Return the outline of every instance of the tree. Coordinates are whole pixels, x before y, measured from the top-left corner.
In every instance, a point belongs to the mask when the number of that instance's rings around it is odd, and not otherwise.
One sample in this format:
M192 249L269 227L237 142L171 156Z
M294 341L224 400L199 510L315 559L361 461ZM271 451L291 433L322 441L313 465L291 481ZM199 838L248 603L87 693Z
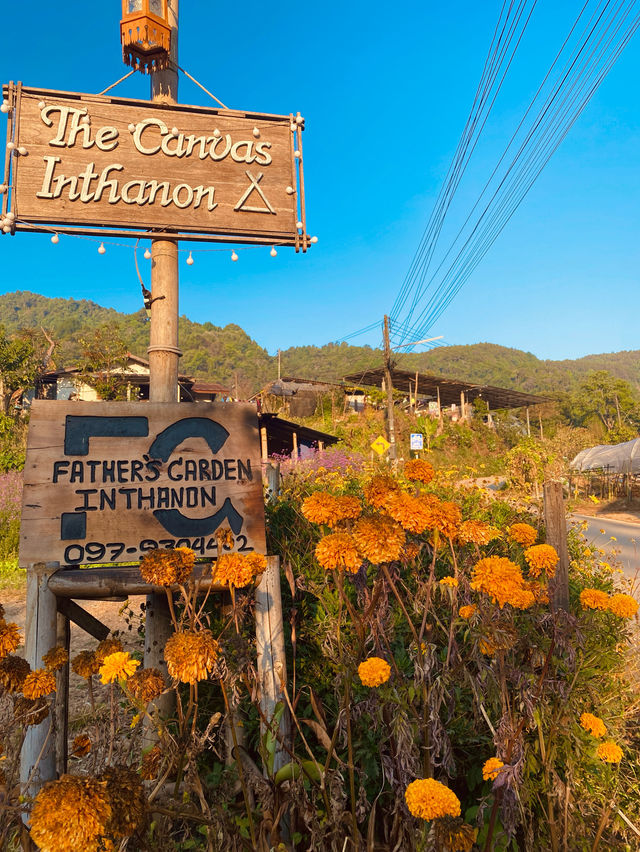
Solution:
M79 365L80 369L80 379L95 389L101 400L117 400L126 398L128 348L117 322L108 322L99 326L87 335L79 339L81 354Z
M595 420L601 424L610 440L625 440L636 436L640 422L640 405L632 387L628 382L615 377L605 370L593 371L584 379L575 393L570 396L565 404L565 412L573 426L584 426Z
M15 394L33 385L40 368L40 363L31 340L25 337L7 335L4 326L0 326L0 397L1 413L8 414L11 406L11 401Z

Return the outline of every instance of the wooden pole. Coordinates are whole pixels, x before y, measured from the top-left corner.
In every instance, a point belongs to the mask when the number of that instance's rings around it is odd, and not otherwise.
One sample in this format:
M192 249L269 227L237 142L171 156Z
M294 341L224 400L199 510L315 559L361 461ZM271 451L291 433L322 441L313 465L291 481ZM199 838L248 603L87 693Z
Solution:
M541 440L544 438L543 427L540 411L538 411L539 426L540 432L540 436Z
M262 426L260 430L261 440L261 459L264 465L268 460L268 438L266 426Z
M56 769L58 777L67 772L68 752L68 713L69 691L69 660L63 668L56 673L55 715L56 735L55 741ZM70 622L68 617L62 613L57 612L57 634L56 645L62 647L69 653L70 649Z
M384 341L384 359L385 385L387 400L387 436L390 444L389 453L389 459L394 463L397 457L393 396L393 388L391 370L392 366L390 341L389 336L389 318L385 314L384 319L383 333Z
M569 560L567 540L567 526L563 494L562 483L558 481L549 481L544 483L543 489L544 503L544 513L546 529L546 541L556 549L560 559L553 579L550 585L552 592L552 609L558 609L569 610L569 591L568 572Z
M530 417L529 408L527 405L526 410L526 416L527 432L527 436L531 438Z
M297 432L294 431L292 434L293 445L292 450L292 459L294 460L294 464L297 464L299 456L298 445L298 439Z
M150 344L148 349L150 378L150 402L174 403L179 400L178 375L178 360L181 353L178 347L179 289L178 252L178 240L152 239L151 310ZM155 667L166 673L163 650L172 632L172 626L166 594L152 593L147 596L145 627L145 640L144 663L145 668ZM171 65L165 70L151 74L151 101L156 103L177 104L178 84L178 24L179 0L167 0L168 17L171 28ZM164 695L156 703L161 713L167 716L171 711L171 695ZM148 727L147 733L153 740L153 731Z
M42 657L56 645L58 627L56 598L54 593L48 588L48 578L61 567L58 562L32 563L27 570L27 590L25 636L26 659L32 669L43 668ZM53 727L53 720L51 714L38 725L28 726L21 754L20 779L23 789L23 794L30 797L35 796L44 783L56 778L56 737ZM27 822L27 814L23 819Z

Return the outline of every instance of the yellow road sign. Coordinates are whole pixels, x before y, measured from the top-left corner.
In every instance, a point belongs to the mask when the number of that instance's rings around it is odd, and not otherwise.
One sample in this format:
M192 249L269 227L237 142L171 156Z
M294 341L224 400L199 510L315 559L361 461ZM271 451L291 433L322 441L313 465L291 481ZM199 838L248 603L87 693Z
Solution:
M390 448L391 444L380 434L370 445L373 450L380 455L383 455Z

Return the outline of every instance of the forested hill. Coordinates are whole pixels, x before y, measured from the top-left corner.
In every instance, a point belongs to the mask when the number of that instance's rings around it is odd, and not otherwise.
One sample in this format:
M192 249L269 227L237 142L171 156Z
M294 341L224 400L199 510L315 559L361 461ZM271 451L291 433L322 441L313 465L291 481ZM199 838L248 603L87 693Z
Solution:
M488 343L461 346L441 347L426 353L402 355L397 366L465 380L534 392L556 392L569 391L592 370L605 370L640 387L640 351L626 351L610 354L590 355L580 359L559 361L541 360L529 353ZM0 296L0 322L10 334L25 329L44 328L57 342L55 360L58 367L72 365L80 353L78 338L97 326L114 322L133 353L146 358L149 328L144 310L131 314L123 314L90 301L47 297L27 292L17 292ZM181 372L200 378L232 385L237 376L242 395L247 395L277 376L277 357L272 356L237 325L231 324L221 328L207 322L202 324L180 317L180 345L184 353L180 363ZM314 379L339 380L343 375L381 365L381 353L373 348L330 343L320 347L312 346L294 347L282 351L281 362L282 374Z

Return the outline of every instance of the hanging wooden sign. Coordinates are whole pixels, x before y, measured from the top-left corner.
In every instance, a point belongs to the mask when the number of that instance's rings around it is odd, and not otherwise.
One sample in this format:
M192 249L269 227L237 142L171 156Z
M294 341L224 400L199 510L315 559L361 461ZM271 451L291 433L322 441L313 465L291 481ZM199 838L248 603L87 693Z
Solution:
M288 245L305 250L308 246L305 221L301 137L303 119L298 117L185 106L29 88L11 84L2 90L9 109L8 144L5 169L3 216L13 230L54 230L71 233L101 233L107 235L135 236L167 234L194 239Z
M45 560L71 564L136 562L148 549L189 546L199 556L215 558L218 554L217 529L229 530L226 550L266 552L260 449L256 411L251 404L194 404L34 401L31 412L25 468L19 565Z

